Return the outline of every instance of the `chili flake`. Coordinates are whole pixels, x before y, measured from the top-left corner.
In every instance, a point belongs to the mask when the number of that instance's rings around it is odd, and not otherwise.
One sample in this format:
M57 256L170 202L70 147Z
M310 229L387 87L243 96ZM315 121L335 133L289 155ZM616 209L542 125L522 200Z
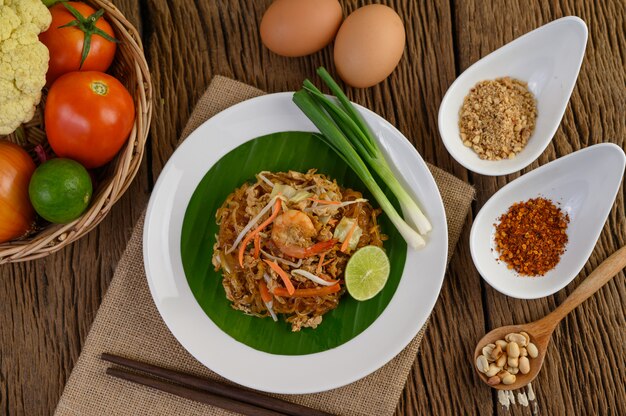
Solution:
M500 223L496 225L495 241L500 260L506 262L509 269L515 269L520 275L535 276L542 276L557 265L568 241L566 230L569 222L569 216L547 199L541 197L513 204L506 213L499 218Z

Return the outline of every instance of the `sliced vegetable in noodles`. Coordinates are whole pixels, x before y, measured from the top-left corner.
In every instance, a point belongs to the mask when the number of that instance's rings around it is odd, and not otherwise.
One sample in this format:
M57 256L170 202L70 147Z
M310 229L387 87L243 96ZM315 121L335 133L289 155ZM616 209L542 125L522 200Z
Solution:
M249 241L259 232L269 225L277 217L279 212L280 212L281 202L280 194L273 198L275 201L273 211L270 217L266 220L254 230L248 234L246 236L243 240L239 249L239 263L243 268L243 257L245 248Z
M271 316L274 321L277 322L278 318L273 308L273 297L268 288L266 283L270 280L266 273L263 280L259 282L259 289L261 296L262 300Z
M241 241L245 236L247 232L251 230L269 210L271 210L273 206L275 201L278 196L274 196L260 212L244 227L235 240L232 246L226 250L227 255L228 254L235 250Z
M269 259L272 260L283 263L289 266L297 268L301 266L303 260L299 258L298 262L295 263L280 257L274 256L267 252L262 249L261 248L260 252Z
M262 172L258 174L257 173L257 177L267 184L271 187L273 188L274 186L274 184L262 174L266 172Z
M294 293L295 289L288 274L275 262L267 260L264 260L270 267L282 280L287 290L290 295Z
M279 184L275 184L273 187L272 192L270 195L272 198L279 194L279 193L289 200L297 193L297 190L289 185Z
M291 271L293 272L291 273L296 274L302 276L320 285L325 286L331 286L339 282L335 280L329 281L317 276L314 274L302 269L296 269Z
M343 217L335 229L334 238L338 239L340 242L344 243L348 241L346 245L350 250L354 250L356 247L361 236L363 232L361 228L358 225L356 220L352 218Z

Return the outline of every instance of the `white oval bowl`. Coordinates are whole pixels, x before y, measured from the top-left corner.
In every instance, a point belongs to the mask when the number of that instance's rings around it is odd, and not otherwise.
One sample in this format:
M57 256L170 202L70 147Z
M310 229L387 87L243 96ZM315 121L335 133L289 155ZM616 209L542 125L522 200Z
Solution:
M480 274L489 285L503 294L519 299L536 299L554 294L573 280L583 267L595 246L619 189L626 162L624 152L618 145L606 143L592 146L555 160L522 176L505 186L490 198L477 215L470 232L470 248L473 261ZM566 250L556 267L542 276L530 277L520 276L503 262L497 260L498 256L494 243L495 225L512 204L541 196L550 199L569 215L570 222L567 229L568 239Z
M587 39L587 27L580 18L572 16L559 19L543 26L509 43L473 64L457 78L449 88L441 103L438 116L438 124L441 137L446 148L453 158L467 169L480 174L493 176L509 174L521 170L537 159L547 146L558 128L575 85L583 58ZM460 136L459 125L459 111L467 94L478 82L507 76L524 81L537 100L537 116L535 129L524 149L512 159L497 161L483 160L470 148L465 146Z

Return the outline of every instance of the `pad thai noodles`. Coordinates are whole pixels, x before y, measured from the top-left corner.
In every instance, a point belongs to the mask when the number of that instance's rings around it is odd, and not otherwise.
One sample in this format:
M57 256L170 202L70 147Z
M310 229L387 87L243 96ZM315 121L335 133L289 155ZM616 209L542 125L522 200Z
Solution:
M275 173L265 171L257 174L255 183L245 183L228 196L215 215L220 229L216 239L212 261L216 271L222 270L224 290L234 309L259 317L271 317L275 322L282 313L294 332L306 327L315 328L320 324L325 313L337 307L344 290L343 273L351 254L361 247L368 245L382 246L385 239L376 221L381 211L373 208L360 192L340 187L336 182L313 170L304 173L291 171Z

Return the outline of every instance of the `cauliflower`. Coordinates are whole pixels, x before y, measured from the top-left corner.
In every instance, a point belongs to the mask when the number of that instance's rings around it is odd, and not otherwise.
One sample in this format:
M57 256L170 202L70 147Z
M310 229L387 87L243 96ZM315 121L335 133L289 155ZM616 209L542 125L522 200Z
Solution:
M51 14L41 0L0 0L0 135L10 134L17 129L19 125L32 119L35 109L41 98L41 91L46 82L46 73L48 68L49 56L48 49L38 39L38 34L47 29L51 22Z

